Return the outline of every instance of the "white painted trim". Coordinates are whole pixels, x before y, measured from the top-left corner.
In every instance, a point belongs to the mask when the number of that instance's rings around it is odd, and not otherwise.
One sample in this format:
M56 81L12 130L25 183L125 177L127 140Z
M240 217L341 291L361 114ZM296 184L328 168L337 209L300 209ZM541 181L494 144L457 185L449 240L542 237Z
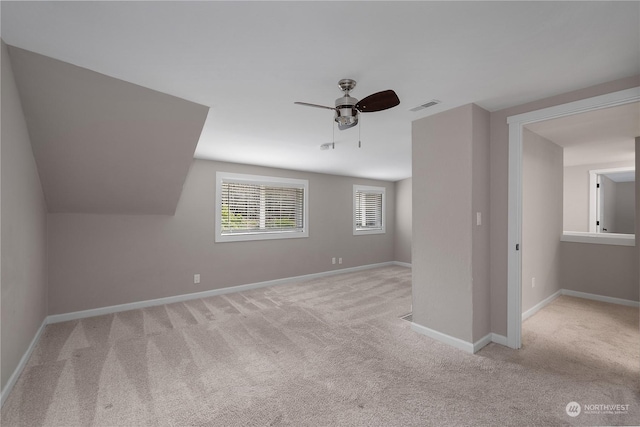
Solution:
M521 250L515 250L521 245L522 225L522 124L513 125L509 124L509 152L508 215L508 259L507 328L507 346L518 350L521 346L521 295L522 291L521 284Z
M179 295L168 297L110 306L49 316L49 323L56 323L90 317L137 309L179 302L231 293L246 291L259 288L305 281L340 274L354 272L393 265L396 263L392 261L328 271L292 277L235 286L228 287L193 293Z
M522 314L522 322L532 316L550 303L557 298L562 294L562 290L558 290L558 291L554 293L523 313Z
M26 365L45 328L48 323L48 317L42 320L42 323L32 340L26 351L23 355L11 376L0 393L0 407L2 407Z
M509 346L508 345L507 337L505 336L494 333L491 334L491 339L494 343L505 346Z
M386 187L373 186L369 186L354 184L353 187L353 202L352 225L352 231L354 236L379 234L386 234ZM375 229L357 230L357 212L356 193L358 192L373 193L382 195L381 217L382 223L382 227L379 229Z
M598 233L576 232L569 232L565 231L562 235L560 241L565 242L597 244L613 245L624 246L635 246L635 234Z
M397 266L400 266L408 268L412 268L412 264L411 263L407 263L398 261L394 261L393 264Z
M489 333L479 340L474 343L473 346L473 352L474 354L484 347L492 342L492 333Z
M524 125L544 120L566 116L640 101L640 86L629 89L580 100L508 117L509 132L508 213L508 268L507 277L508 281L507 308L507 339L509 347L517 349L521 347L521 328L522 324L521 297L521 252L515 250L516 244L521 244L522 226L522 130Z
M628 167L624 167L610 168L591 170L590 169L589 173L604 175L617 173L622 172L635 172L635 166L630 166Z
M242 174L216 171L216 185L215 198L216 202L215 215L215 234L214 239L215 243L267 240L299 238L309 238L309 181L305 179L288 178L280 177ZM242 234L222 234L221 214L222 200L222 187L223 181L244 183L244 184L267 185L303 189L303 227L302 231L291 231L263 232L253 233L249 232Z
M411 325L412 330L418 333L429 337L443 343L459 349L471 354L474 354L487 345L492 342L496 342L502 345L506 345L506 338L497 334L489 333L474 343L467 342L465 341L426 327L412 322Z
M636 301L606 296L564 289L561 290L562 295L565 295L580 298L592 300L609 303L620 305L634 307L640 307L640 302Z
M591 111L631 103L640 100L640 87L632 88L580 100L520 114L508 117L507 124L516 123L525 124L572 115L579 113Z
M451 336L426 327L412 322L411 325L412 330L416 332L431 338L435 340L467 352L473 354L474 352L474 344L465 341Z

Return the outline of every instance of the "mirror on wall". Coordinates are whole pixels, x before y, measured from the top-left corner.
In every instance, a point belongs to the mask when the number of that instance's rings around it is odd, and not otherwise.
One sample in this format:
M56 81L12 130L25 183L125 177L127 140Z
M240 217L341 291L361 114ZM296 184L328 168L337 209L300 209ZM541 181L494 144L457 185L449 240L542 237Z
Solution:
M635 168L620 168L607 170L590 170L590 232L600 233L635 234Z

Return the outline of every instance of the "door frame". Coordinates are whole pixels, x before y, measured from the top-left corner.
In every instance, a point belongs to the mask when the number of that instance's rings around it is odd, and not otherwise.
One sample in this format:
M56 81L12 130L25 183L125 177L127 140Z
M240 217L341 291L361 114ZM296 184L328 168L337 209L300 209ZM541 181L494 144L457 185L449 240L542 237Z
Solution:
M521 248L522 232L522 146L523 126L532 123L631 103L640 101L640 86L629 89L580 100L507 117L507 122L509 129L509 154L508 193L508 225L507 322L507 346L516 349L521 348L522 322L522 252Z

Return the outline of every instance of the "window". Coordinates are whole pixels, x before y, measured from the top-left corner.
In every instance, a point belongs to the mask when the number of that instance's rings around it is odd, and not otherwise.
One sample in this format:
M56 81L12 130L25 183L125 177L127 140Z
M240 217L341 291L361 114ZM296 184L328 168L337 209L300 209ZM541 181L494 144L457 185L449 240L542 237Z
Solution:
M216 176L216 242L308 237L308 217L307 213L308 199L308 181L304 180L237 174L218 172Z
M375 187L354 185L353 189L354 195L354 222L353 235L370 234L385 234L385 187Z

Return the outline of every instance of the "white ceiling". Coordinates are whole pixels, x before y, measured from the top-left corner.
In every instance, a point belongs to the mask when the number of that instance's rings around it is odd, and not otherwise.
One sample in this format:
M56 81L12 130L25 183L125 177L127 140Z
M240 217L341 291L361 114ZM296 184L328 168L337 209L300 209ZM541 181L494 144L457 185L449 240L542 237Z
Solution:
M564 166L570 166L614 162L633 161L635 157L635 137L640 136L640 103L632 103L534 123L524 126L529 130L559 145L564 147Z
M618 172L616 172L603 174L613 181L618 183L635 182L635 170L632 171Z
M13 2L1 1L2 37L6 43L211 107L195 157L310 171L393 180L411 176L411 120L473 102L491 111L640 73L640 2ZM402 104L391 110L363 115L361 133L363 148L357 150L358 128L335 133L336 150L319 151L319 145L332 141L331 111L294 106L294 100L329 105L340 95L336 81L348 77L359 82L352 95L358 99L380 90L395 89ZM408 110L433 98L443 103L416 114Z

